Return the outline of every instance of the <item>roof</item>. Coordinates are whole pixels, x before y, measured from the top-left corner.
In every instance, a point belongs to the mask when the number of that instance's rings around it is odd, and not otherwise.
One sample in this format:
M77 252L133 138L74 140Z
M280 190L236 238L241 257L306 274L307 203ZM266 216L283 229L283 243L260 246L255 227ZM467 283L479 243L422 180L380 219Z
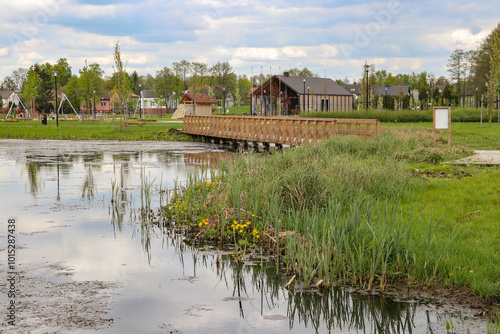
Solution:
M375 86L373 87L374 95L383 96L381 95L397 96L401 94L405 95L409 95L410 93L410 86L408 85L386 85L384 86ZM386 87L387 89L387 94L386 91Z
M143 98L155 98L155 91L153 90L144 90L142 91L143 95Z
M349 92L353 94L360 95L362 94L361 89L362 91L362 86L359 84L351 84L347 85L344 85L343 88L347 90Z
M252 87L251 89L250 87L249 93L248 91L247 97L250 97L255 91L256 89L257 91L258 87Z
M186 93L183 97L180 103L189 103L194 100L196 104L216 104L217 102L210 98L208 95L200 93L198 94L192 94Z
M298 94L303 94L308 92L309 94L326 95L351 96L353 95L333 80L329 78L308 77L277 75L276 75L271 78L274 80L280 80L280 81ZM261 87L257 87L254 93L255 94L259 95L261 88L264 90L269 90L269 80ZM307 90L309 87L309 93Z
M8 90L4 91L0 91L0 95L2 99L7 99L15 92Z

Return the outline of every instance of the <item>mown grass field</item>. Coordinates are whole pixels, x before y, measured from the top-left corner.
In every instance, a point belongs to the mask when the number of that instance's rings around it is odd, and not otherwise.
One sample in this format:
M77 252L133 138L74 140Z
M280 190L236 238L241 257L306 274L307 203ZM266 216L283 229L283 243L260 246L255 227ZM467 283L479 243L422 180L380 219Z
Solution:
M47 125L42 125L40 121L0 122L0 138L19 139L50 139L73 140L122 140L126 141L133 140L190 140L190 137L184 135L174 134L169 129L178 129L182 128L182 123L178 123L168 122L169 118L160 118L156 122L150 121L139 121L136 119L129 119L129 122L144 122L143 127L132 123L125 127L126 121L120 127L120 120L88 121L59 121L59 126L56 127L56 120L49 120Z

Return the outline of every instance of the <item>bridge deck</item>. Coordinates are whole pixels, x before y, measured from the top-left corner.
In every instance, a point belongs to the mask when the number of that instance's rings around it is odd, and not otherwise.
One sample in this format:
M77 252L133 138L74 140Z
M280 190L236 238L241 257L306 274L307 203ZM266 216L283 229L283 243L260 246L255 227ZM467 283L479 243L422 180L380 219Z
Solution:
M282 144L298 146L323 140L335 134L353 134L367 138L380 133L380 124L379 120L363 119L298 118L280 117L227 116L185 116L182 132L195 135L228 139L242 141Z

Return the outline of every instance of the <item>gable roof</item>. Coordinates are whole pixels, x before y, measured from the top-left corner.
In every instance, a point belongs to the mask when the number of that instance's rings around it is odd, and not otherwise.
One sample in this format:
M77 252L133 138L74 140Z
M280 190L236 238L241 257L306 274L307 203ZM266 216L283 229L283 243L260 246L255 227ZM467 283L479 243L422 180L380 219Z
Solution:
M272 77L273 81L280 80L282 85L283 84L287 86L298 94L301 95L305 93L307 94L307 89L309 86L309 94L324 95L353 96L352 94L342 87L336 82L329 78L308 77L276 75ZM254 91L254 94L261 95L261 89L265 90L269 88L269 80Z
M362 88L360 84L347 84L349 85L345 85L342 87L352 94L361 95L361 88Z
M387 89L387 95L393 96L397 96L403 93L403 95L409 95L410 93L410 86L408 85L387 85L383 86L375 86L373 87L374 95L378 95L381 96L386 95L386 87Z
M155 98L155 91L153 90L145 90L141 91L143 92L143 98Z
M8 90L4 91L0 91L0 97L3 99L7 99L15 92Z
M210 98L208 95L200 93L196 94L192 94L186 93L183 97L180 103L185 103L185 102L189 103L194 100L196 104L216 104L217 102Z

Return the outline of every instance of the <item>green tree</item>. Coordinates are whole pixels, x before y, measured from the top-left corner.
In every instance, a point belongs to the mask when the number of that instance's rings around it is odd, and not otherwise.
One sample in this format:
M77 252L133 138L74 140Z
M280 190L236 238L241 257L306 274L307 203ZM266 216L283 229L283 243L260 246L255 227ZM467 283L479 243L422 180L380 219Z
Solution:
M38 74L42 82L38 89L37 95L35 99L36 106L45 112L47 112L55 107L53 105L51 102L55 99L54 92L55 85L54 81L55 81L53 73L53 66L47 62L43 64L37 64L33 65L30 69Z
M102 78L103 72L101 69L99 64L95 63L89 65L85 59L85 64L84 68L79 71L80 75L79 84L81 90L76 90L71 93L81 93L81 100L83 100L88 111L93 114L93 107L91 111L91 106L93 106L94 100L93 102L94 92L98 96L102 95Z
M31 107L33 113L35 106L35 99L42 85L42 81L38 74L33 70L29 70L27 76L27 77L22 88L21 95L30 103Z
M54 66L53 65L53 70L57 71L58 75L57 80L60 85L63 86L67 85L67 84L69 80L72 76L72 70L66 58L60 58Z
M192 70L191 63L186 60L182 60L179 62L175 62L172 64L173 68L173 70L178 77L181 78L184 87L182 88L185 90L187 89L188 77Z
M491 128L491 124L493 115L494 101L496 101L498 97L498 91L500 68L500 29L497 29L492 32L491 37L491 47L492 45L490 56L490 69L489 73L487 77L488 80L487 95L489 126Z
M203 88L203 87L207 82L208 67L206 63L198 62L194 62L191 64L192 74L193 74L190 81L191 85L191 87L193 87L195 93L201 93Z
M118 97L117 103L121 111L124 104L128 105L131 93L131 80L128 80L128 76L126 72L126 65L124 65L121 55L120 46L118 41L114 47L114 59L115 65L113 66L114 72L116 79L116 84L113 90L113 96L115 93ZM121 125L122 123L120 121L120 130L122 129Z

